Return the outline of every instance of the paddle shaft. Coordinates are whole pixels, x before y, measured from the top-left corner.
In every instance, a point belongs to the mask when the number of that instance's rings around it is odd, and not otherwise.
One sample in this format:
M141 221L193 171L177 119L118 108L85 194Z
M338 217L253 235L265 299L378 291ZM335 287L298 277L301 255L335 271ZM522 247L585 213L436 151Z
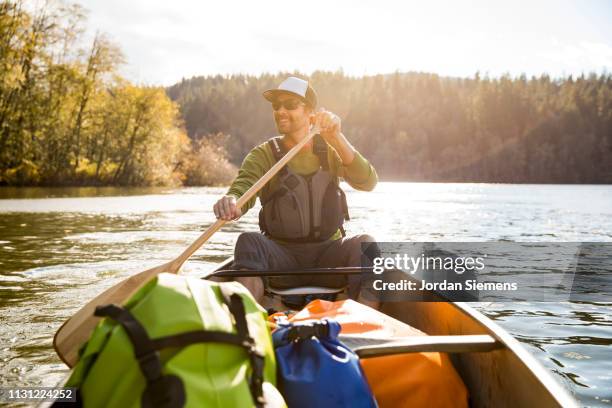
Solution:
M225 220L219 219L211 226L174 260L167 263L129 277L105 291L88 303L62 325L56 333L54 339L54 347L59 357L70 367L74 366L78 360L78 348L87 341L98 320L93 314L96 306L108 304L122 304L139 290L143 284L162 272L177 273L185 262L217 231L225 224ZM267 183L319 132L313 127L307 136L305 137L292 148L237 200L237 207L242 208Z
M355 275L373 271L373 267L332 267L330 268L308 268L294 269L272 270L248 270L236 269L218 270L205 277L208 279L213 277L220 278L225 277L229 278L242 277L248 277L253 276L258 277L281 276L321 275Z

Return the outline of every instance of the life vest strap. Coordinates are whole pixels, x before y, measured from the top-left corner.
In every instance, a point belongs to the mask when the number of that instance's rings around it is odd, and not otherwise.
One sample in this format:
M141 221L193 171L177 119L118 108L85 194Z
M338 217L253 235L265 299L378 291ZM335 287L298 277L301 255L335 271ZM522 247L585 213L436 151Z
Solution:
M319 158L320 166L324 171L329 171L328 151L327 144L320 134L316 134L313 139L313 153ZM275 161L277 162L288 152L284 145L280 136L276 136L268 140L268 143L272 151ZM283 169L286 167L285 165Z
M329 171L328 151L327 144L320 134L316 134L314 138L313 145L313 152L318 156L320 163L321 168L325 171Z

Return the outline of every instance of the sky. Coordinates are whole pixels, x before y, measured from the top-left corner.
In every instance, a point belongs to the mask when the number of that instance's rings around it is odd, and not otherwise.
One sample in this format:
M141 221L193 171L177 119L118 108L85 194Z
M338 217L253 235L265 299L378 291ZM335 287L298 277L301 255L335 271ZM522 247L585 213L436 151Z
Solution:
M306 75L316 70L339 70L355 76L402 71L434 72L444 76L471 77L477 72L491 76L525 74L529 76L545 73L557 77L592 72L612 72L612 1L600 0L425 1L357 0L262 1L198 0L76 0L89 10L88 21L89 37L97 30L107 34L122 50L126 58L122 73L129 79L143 85L170 85L191 76L241 73L252 74L300 71Z

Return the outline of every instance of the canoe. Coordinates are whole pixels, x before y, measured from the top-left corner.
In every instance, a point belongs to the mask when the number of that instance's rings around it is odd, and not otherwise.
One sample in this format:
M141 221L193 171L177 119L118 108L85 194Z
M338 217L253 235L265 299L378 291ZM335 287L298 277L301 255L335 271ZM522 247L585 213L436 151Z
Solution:
M391 319L395 319L427 334L418 338L410 337L406 341L360 346L354 349L361 358L396 353L400 350L404 352L422 352L435 351L448 353L455 368L469 391L471 408L496 407L578 407L576 401L528 351L513 337L490 319L464 302L450 302L434 292L421 294L430 301L404 301L382 302L380 310ZM224 271L231 270L233 258L230 258L218 264L214 270L206 274L203 279L219 280ZM266 309L273 308L278 311L284 311L278 297L267 296L261 303ZM412 279L399 271L395 271L399 279ZM42 403L38 407L49 408L52 403ZM346 297L346 293L339 293L339 299ZM260 273L248 271L251 276Z
M455 368L463 380L470 394L470 407L577 407L576 401L528 351L511 335L490 319L466 303L446 301L436 293L428 292L428 302L418 301L404 301L382 302L380 310L385 314L427 334L426 339L421 338L416 342L409 342L403 345L405 352L432 351L448 352ZM214 271L206 275L205 279L216 279L220 271L231 269L231 258L218 265ZM273 306L276 310L283 311L279 301L268 296L261 303L266 308ZM359 356L368 355L368 347L363 347ZM377 353L384 352L385 345L377 348L373 347ZM404 279L410 278L399 271L395 271Z

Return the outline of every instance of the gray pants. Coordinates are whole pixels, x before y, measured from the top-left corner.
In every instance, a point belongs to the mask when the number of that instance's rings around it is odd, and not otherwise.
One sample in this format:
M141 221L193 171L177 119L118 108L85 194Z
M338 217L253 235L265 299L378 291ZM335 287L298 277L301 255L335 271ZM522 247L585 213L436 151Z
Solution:
M263 270L307 268L321 268L351 266L362 266L362 243L376 243L370 235L360 235L322 242L308 243L278 243L258 232L247 232L241 234L236 242L234 260L234 267L240 269ZM327 275L318 277L310 276L301 276L275 277L264 281L264 285L276 288L288 288L302 286L341 287L348 284L350 297L356 297L360 287L360 275L342 276L333 276Z

